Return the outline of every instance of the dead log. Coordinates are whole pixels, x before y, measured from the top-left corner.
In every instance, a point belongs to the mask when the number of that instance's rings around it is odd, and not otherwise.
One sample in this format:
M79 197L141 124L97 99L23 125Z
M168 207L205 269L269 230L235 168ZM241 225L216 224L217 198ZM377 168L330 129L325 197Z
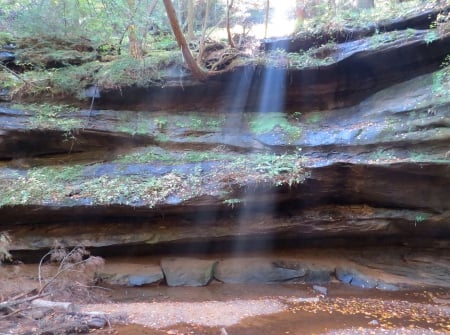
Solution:
M41 299L36 299L31 302L33 307L41 307L64 310L71 313L75 312L77 308L76 307L73 303L69 302L62 302L52 301Z

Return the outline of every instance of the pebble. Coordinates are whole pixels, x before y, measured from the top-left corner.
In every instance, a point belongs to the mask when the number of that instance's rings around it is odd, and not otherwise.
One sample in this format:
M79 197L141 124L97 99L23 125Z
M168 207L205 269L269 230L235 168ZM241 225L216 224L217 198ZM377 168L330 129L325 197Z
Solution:
M97 329L105 327L106 323L106 321L104 318L98 317L94 317L87 320L87 324L89 328Z
M376 320L373 320L371 321L367 324L374 326L380 325L378 324L380 323Z
M327 288L322 286L316 285L313 286L313 290L314 290L326 296L327 294Z

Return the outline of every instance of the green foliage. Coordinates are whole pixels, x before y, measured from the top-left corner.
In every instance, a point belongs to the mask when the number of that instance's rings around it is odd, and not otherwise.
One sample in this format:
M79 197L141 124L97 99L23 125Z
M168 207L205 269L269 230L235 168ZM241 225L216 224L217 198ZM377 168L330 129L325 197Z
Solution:
M185 173L168 173L162 176L143 176L138 173L134 175L98 175L85 174L86 167L81 165L36 167L29 170L26 175L16 175L0 179L0 186L2 193L0 200L0 206L17 205L73 204L80 200L84 203L104 205L117 204L147 206L152 207L164 201L169 196L175 194L181 199L189 199L207 193L223 196L228 184L244 187L261 184L268 186L280 186L285 185L292 186L303 182L307 175L303 168L303 160L299 153L287 154L261 153L248 155L230 154L214 152L195 152L176 155L172 152L165 153L160 149L154 149L147 152L137 152L121 158L116 163L130 164L137 163L166 162L170 164L179 164L185 162L200 162L218 159L224 162L223 166L206 171L202 170L201 165ZM214 189L203 188L205 181L214 181Z
M14 89L22 86L23 82L21 81L15 76L8 72L0 70L0 89L4 88L9 89Z
M437 102L448 97L448 93L450 89L450 55L447 55L443 61L441 65L442 69L439 71L433 73L433 81L432 90L434 95Z
M152 49L157 50L165 50L169 51L172 50L176 50L178 49L178 45L176 41L173 36L174 35L168 34L164 34L163 36L155 39L151 45Z
M34 168L29 171L25 177L19 177L14 180L4 179L0 180L0 184L4 192L0 201L0 206L11 204L45 203L50 202L57 197L64 193L67 186L77 181L81 175L82 170L82 166L72 166L70 167L48 167Z
M225 116L215 116L217 115L212 116L199 113L191 112L188 117L181 118L174 123L177 128L189 128L195 130L202 130L207 131L207 130L211 131L218 130L222 127L225 122Z
M68 105L56 105L46 103L42 104L30 104L26 105L14 104L13 107L19 109L31 112L30 127L35 128L43 128L60 129L65 131L69 131L76 128L81 128L82 124L81 120L71 117L70 118L70 113L76 111L77 109Z
M12 34L8 32L0 31L0 48L5 45L9 44L14 43L15 40Z
M309 114L308 113L306 120L306 122L312 124L319 123L321 121L322 117L322 113L320 112L313 112Z
M305 7L309 15L307 18L298 21L297 30L299 35L303 35L318 34L324 31L343 31L354 28L361 28L388 21L419 13L424 10L424 7L428 8L438 5L438 0L428 1L425 6L423 0L397 1L376 1L376 7L371 9L359 10L354 6L354 2L351 0L336 1L336 8L329 7L326 1L319 2L312 0L306 0Z
M142 204L152 207L167 197L171 192L178 191L188 195L195 195L199 190L200 179L186 178L181 175L170 173L161 177L121 176L113 176L103 175L99 177L82 177L83 167L79 166L67 167L48 167L31 169L26 177L21 177L14 180L0 180L3 192L0 202L0 206L11 205L45 204L56 201L73 203L78 197L82 196L93 204L105 205L114 204L123 204L127 205ZM70 198L71 190L76 190L76 198Z
M414 225L417 226L417 224L421 224L421 223L425 222L425 221L427 218L427 214L423 213L419 214L418 213L415 217Z
M278 112L271 112L269 113L257 113L252 115L251 119L249 123L250 129L254 134L259 135L275 131L276 132L282 132L286 140L290 142L296 140L301 137L302 132L302 128L299 126L294 124L294 121L290 121L284 113Z
M281 154L266 153L254 154L243 157L237 158L234 161L230 162L230 169L238 171L240 176L245 177L245 182L256 183L271 183L277 186L288 185L290 186L302 183L308 175L304 170L303 165L303 160L299 153L291 154Z
M43 0L38 2L29 0L23 0L20 4L16 19L12 23L12 28L23 36L26 35L30 36L35 35L72 36L75 34L80 35L82 28L79 21L80 13L77 6L77 2L65 0L61 1Z
M49 80L54 94L73 95L79 98L85 98L84 90L88 86L95 82L95 74L100 70L101 66L97 61L76 66L70 66L57 69L51 72Z
M116 161L123 163L148 163L161 162L172 165L183 163L192 163L222 160L232 160L234 156L230 154L212 151L191 151L182 152L166 151L157 147L151 147L121 156Z
M415 162L424 161L428 160L427 159L427 155L423 153L415 152L411 152L410 155L410 159Z
M104 63L94 74L94 81L100 86L106 88L116 88L126 86L145 86L152 82L159 82L161 78L160 70L170 66L180 61L179 52L160 51L147 56L142 59L136 59L124 56L108 63Z
M241 203L242 203L242 199L236 198L230 198L232 199L227 199L223 201L223 203L229 205L233 210L235 206Z
M151 147L141 150L118 157L116 161L122 163L143 163L162 162L175 164L176 159L172 153L163 150L156 147Z
M426 34L424 39L427 44L430 44L439 38L438 32L435 30L429 30Z
M155 126L161 131L163 131L166 127L168 123L168 122L167 118L163 117L157 117L159 118L155 118L154 121Z
M385 149L381 149L381 148L372 153L371 156L372 156L372 160L376 161L376 162L388 160L391 160L395 158L394 155Z

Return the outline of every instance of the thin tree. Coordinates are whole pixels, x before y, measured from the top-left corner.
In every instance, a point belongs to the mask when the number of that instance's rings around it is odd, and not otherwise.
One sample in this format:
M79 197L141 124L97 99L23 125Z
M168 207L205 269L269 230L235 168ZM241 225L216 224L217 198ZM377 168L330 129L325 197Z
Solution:
M205 48L206 33L209 15L210 4L210 0L206 0L206 4L205 13L202 30L202 34L200 43L198 56L197 58L197 62L198 64L201 60L202 59Z
M265 21L265 30L264 37L266 40L267 36L268 29L269 13L270 1L268 0L266 0L266 4Z
M133 58L137 59L141 59L143 56L143 52L142 45L138 38L136 25L134 22L137 9L136 5L135 0L127 0L127 3L130 15L130 22L127 28L129 43L130 53Z
M188 29L187 32L187 39L188 41L192 41L194 38L194 1L192 0L188 0L187 22Z
M200 80L204 80L208 78L209 73L205 70L200 67L195 60L189 48L186 40L182 32L177 18L176 13L171 0L163 0L164 5L168 16L171 27L173 31L178 44L182 52L184 58L191 72L194 77Z
M230 29L230 12L232 8L233 4L233 0L227 0L227 4L226 19L226 26L228 41L229 45L231 48L235 48Z
M365 9L374 8L375 4L374 5L374 0L356 0L355 3L355 7L359 9Z

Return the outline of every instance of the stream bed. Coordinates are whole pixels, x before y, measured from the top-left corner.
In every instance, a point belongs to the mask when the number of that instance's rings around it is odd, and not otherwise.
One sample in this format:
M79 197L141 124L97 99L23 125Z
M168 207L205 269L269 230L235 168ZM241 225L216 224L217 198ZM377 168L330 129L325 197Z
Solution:
M112 296L117 302L112 309L109 305L109 311L128 313L130 323L125 325L112 325L113 333L126 335L139 334L240 334L265 334L269 335L288 334L448 334L450 330L450 301L448 291L444 289L420 290L397 292L383 292L372 290L357 289L339 284L328 285L326 297L307 286L294 284L256 285L215 284L201 288L179 288L159 287L137 288L115 291ZM109 334L109 329L97 330L94 334Z

